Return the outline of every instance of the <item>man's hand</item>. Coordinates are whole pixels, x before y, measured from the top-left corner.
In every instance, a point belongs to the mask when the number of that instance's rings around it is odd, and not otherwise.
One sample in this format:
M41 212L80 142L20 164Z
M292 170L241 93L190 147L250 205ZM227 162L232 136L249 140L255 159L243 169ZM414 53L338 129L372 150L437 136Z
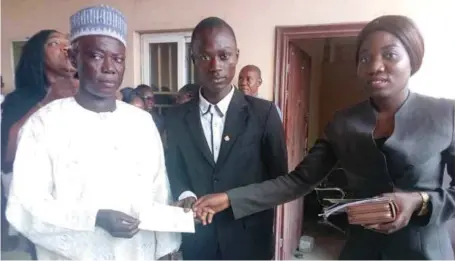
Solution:
M407 226L413 214L421 207L422 203L422 197L416 192L397 192L393 193L384 194L381 196L391 198L397 206L397 216L395 221L387 223L370 225L364 227L377 231L385 234L390 234L395 232Z
M213 219L214 216L216 212L212 209L207 207L203 208L199 208L196 210L194 210L194 217L196 221L196 223L202 223L204 226L212 223Z
M194 197L188 197L186 198L185 198L173 203L172 205L175 206L183 208L185 212L189 212L193 207L194 203L196 202L196 198Z
M140 231L138 227L139 223L139 220L124 213L118 211L112 210L99 210L97 216L96 225L104 229L114 237L123 238L131 238Z
M214 194L207 195L202 197L197 200L193 207L193 211L196 213L196 217L202 221L203 225L206 225L211 223L215 214L227 209L230 205L229 199L227 193L218 193Z

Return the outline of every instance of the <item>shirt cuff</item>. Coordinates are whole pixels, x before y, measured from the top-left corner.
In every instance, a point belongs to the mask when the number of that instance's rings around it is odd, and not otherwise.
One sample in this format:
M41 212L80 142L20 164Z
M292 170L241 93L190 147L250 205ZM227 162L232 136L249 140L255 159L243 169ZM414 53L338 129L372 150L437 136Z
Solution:
M184 191L178 198L178 200L181 200L186 198L193 197L197 199L197 197L193 192L189 191Z

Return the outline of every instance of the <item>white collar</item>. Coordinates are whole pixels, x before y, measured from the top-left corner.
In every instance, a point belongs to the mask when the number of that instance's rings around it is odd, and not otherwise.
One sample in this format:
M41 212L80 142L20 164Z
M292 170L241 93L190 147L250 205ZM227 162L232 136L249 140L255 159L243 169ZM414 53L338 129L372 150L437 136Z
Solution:
M226 115L228 108L233 96L235 89L233 85L230 92L220 101L216 104L212 104L206 100L203 96L201 92L201 87L199 90L199 105L201 112L206 112L208 109L210 105L216 105L216 107L218 107L219 112L222 114L221 117L225 117L223 116Z

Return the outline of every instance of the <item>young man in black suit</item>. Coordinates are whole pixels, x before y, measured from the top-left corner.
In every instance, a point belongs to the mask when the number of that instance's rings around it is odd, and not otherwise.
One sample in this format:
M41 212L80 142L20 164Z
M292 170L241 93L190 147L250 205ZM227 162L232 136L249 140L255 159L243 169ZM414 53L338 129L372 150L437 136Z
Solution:
M245 96L231 84L234 76L239 55L235 36L231 27L220 18L210 17L200 22L193 31L191 47L192 57L201 88L198 94L193 100L172 109L167 116L166 126L168 135L167 168L172 190L179 206L190 209L197 198L210 193L222 192L234 188L271 179L288 171L285 139L281 120L273 103L257 98ZM228 209L216 215L212 224L205 226L197 226L195 234L184 234L182 246L183 258L192 260L249 259L272 259L274 252L274 239L273 235L274 209L269 209L243 219L235 219L232 209Z

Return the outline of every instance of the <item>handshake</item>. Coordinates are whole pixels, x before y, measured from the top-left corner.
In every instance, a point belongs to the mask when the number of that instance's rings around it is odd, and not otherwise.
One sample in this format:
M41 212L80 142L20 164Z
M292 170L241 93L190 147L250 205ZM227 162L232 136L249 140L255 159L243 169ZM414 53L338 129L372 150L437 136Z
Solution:
M193 209L195 221L203 224L204 226L209 224L212 222L214 215L226 209L230 206L230 202L227 193L218 193L214 194L210 194L197 199L194 197L189 197L179 200L172 205L183 208L185 212L187 212Z

